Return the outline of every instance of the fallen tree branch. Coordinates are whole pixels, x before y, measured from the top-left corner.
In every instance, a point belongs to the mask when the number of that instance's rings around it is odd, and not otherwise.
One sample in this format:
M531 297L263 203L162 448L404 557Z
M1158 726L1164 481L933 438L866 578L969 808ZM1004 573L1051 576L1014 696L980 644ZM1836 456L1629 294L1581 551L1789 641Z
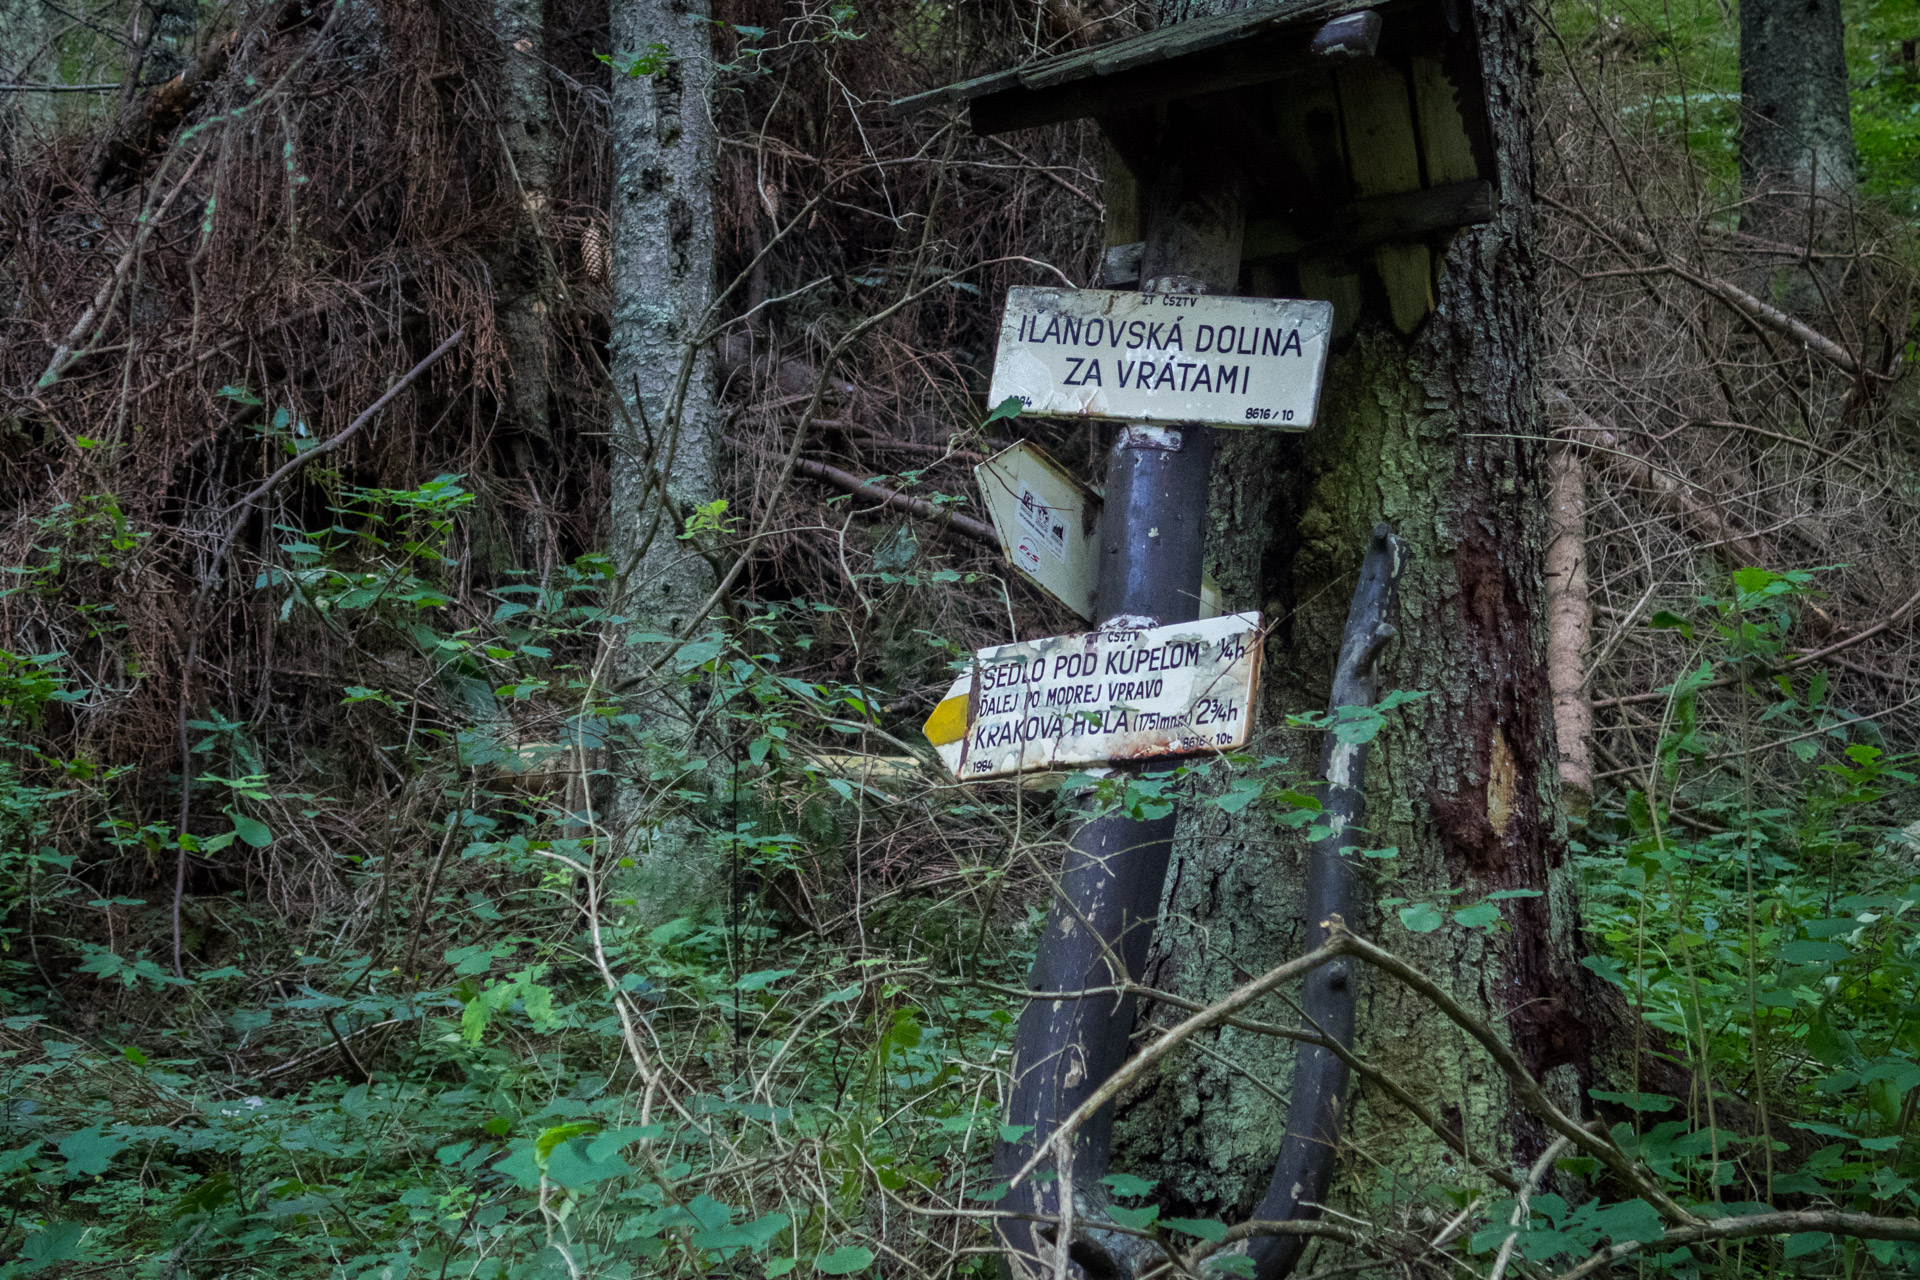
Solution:
M1763 548L1749 535L1737 528L1711 504L1700 501L1691 490L1696 488L1623 447L1617 433L1581 410L1559 388L1546 388L1546 400L1567 417L1567 428L1577 443L1598 445L1596 452L1603 463L1633 483L1652 491L1660 504L1681 517L1702 541L1723 552L1722 559L1730 569L1759 564L1766 558Z
M1823 1232L1857 1238L1920 1242L1920 1219L1880 1217L1850 1212L1809 1210L1776 1212L1721 1219L1669 1229L1651 1246L1667 1248L1687 1244L1744 1239L1788 1233ZM1598 1252L1575 1267L1556 1276L1553 1280L1579 1280L1649 1246L1631 1240Z
M71 365L83 358L104 333L107 320L101 319L100 328L89 342L87 335L97 319L111 316L129 272L156 228L166 219L174 204L209 153L210 148L203 148L195 154L182 175L160 202L157 209L143 209L137 220L137 229L111 275L101 284L95 296L62 340L57 344L46 368L37 380L33 389L36 393L53 385Z
M879 501L881 509L892 508L945 526L960 534L999 550L1002 544L992 525L880 484L873 480L864 480L837 467L808 459L799 459L793 464L796 472L820 480L857 497L872 498Z
M252 505L269 494L287 478L319 457L343 447L381 410L416 379L430 369L463 338L465 330L462 326L388 388L382 396L353 419L348 426L334 436L297 455L277 469L252 490L229 508L229 514Z
M1839 343L1743 289L1719 277L1710 276L1673 261L1650 239L1628 228L1620 231L1638 252L1659 258L1659 268L1713 296L1757 326L1766 328L1795 342L1855 379L1885 376L1868 371ZM1587 213L1540 191L1538 201L1576 219L1603 238L1613 242L1615 236L1602 227Z
M1797 653L1793 660L1772 669L1764 674L1786 674L1821 661L1888 630L1920 603L1920 591L1916 591L1897 609L1886 617L1854 634L1821 649ZM1653 702L1665 701L1669 695L1661 690L1645 693L1595 700L1590 704L1594 710ZM1739 675L1732 675L1718 678L1698 687L1698 691L1728 687L1738 682Z
M1267 993L1341 955L1354 955L1402 982L1483 1046L1510 1081L1519 1101L1556 1132L1591 1155L1669 1221L1681 1226L1700 1226L1701 1220L1666 1194L1613 1143L1570 1118L1554 1104L1518 1057L1485 1022L1473 1016L1433 980L1400 958L1351 932L1337 915L1324 923L1329 942L1294 960L1282 964L1181 1023L1128 1060L1083 1101L1016 1172L1008 1185L1016 1185L1048 1157L1070 1149L1073 1134L1106 1104L1190 1037L1246 1007Z
M1223 1021L1276 988L1315 969L1325 963L1347 953L1345 945L1336 939L1292 961L1283 963L1214 1004L1182 1021L1140 1052L1131 1057L1070 1114L1045 1145L1039 1147L1009 1180L1009 1186L1016 1186L1036 1169L1051 1151L1067 1149L1073 1135L1095 1112L1112 1100L1130 1084L1198 1032Z
M1673 1200L1637 1168L1617 1146L1570 1118L1554 1104L1515 1053L1484 1022L1469 1013L1432 979L1395 955L1349 931L1342 920L1330 921L1331 946L1362 959L1396 978L1425 999L1485 1048L1513 1085L1522 1103L1561 1135L1596 1158L1669 1221L1686 1226L1699 1225L1700 1219Z

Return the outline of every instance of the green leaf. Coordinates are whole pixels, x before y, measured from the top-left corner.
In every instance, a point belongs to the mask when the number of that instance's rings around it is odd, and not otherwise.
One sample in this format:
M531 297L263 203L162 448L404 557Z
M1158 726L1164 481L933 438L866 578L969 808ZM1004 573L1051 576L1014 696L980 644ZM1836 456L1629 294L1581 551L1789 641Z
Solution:
M983 428L997 421L1011 419L1022 413L1023 405L1019 397L1011 396L998 403L985 418L982 423Z
M55 1222L28 1236L21 1247L20 1259L27 1264L25 1270L37 1270L55 1263L72 1259L76 1256L87 1228L79 1222Z
M1625 977L1618 963L1610 957L1596 956L1582 957L1581 965L1617 987L1625 988Z
M1265 783L1258 779L1241 778L1235 780L1225 792L1210 799L1212 804L1223 811L1236 815L1261 795L1265 788Z
M667 1126L658 1123L641 1126L633 1126L600 1133L587 1145L586 1156L590 1161L601 1162L620 1152L633 1143L645 1139L656 1139L664 1135Z
M1490 902L1484 902L1455 911L1453 917L1456 923L1468 928L1489 928L1501 920L1498 906Z
M771 1280L784 1275L793 1270L798 1264L798 1260L793 1257L782 1257L770 1261L765 1265L764 1274Z
M1215 1256L1207 1260L1206 1269L1209 1273L1232 1276L1239 1280L1253 1280L1257 1273L1257 1269L1253 1259L1243 1254L1226 1254Z
M758 1250L764 1248L790 1224L790 1220L785 1214L771 1213L744 1224L724 1226L694 1233L691 1242L696 1248L715 1251L739 1248Z
M1679 631L1690 642L1694 637L1694 628L1689 621L1668 611L1662 610L1653 614L1649 620L1649 626L1655 629L1674 629Z
M600 1126L593 1122L572 1122L544 1129L536 1138L534 1146L535 1160L544 1168L555 1148L575 1138L599 1132Z
M121 1134L104 1132L96 1125L69 1135L58 1144L58 1152L69 1161L64 1172L68 1178L96 1176L106 1171L114 1157L130 1143Z
M1018 1143L1033 1131L1034 1126L1024 1125L1003 1124L999 1126L998 1135L1001 1141L1010 1144Z
M1225 1223L1214 1220L1202 1220L1183 1218L1168 1218L1161 1223L1170 1230L1199 1237L1211 1243L1218 1243L1226 1239L1229 1229Z
M875 1256L871 1250L861 1246L842 1246L831 1253L818 1256L813 1263L815 1271L827 1275L850 1275L864 1270L872 1265Z
M1810 940L1798 940L1783 945L1778 952L1780 958L1789 963L1809 963L1838 961L1848 959L1852 953L1845 947L1835 942Z
M1421 934L1428 933L1440 928L1444 921L1442 916L1431 904L1419 903L1399 909L1397 914L1403 926L1411 932Z
M1657 1113L1668 1110L1677 1105L1678 1099L1663 1094L1647 1093L1625 1093L1591 1089L1590 1096L1599 1101L1625 1106L1635 1111Z
M576 1139L563 1143L552 1150L545 1163L546 1174L555 1184L570 1188L584 1188L615 1177L633 1173L631 1166L616 1152L599 1159L594 1158L589 1143Z
M268 827L263 823L247 815L239 813L231 813L236 833L242 841L254 848L264 848L271 844L273 837Z
M1594 1214L1594 1224L1616 1243L1632 1241L1644 1244L1658 1240L1663 1233L1663 1223L1657 1211L1645 1200L1636 1200L1610 1206Z
M1830 1234L1823 1232L1804 1232L1791 1235L1785 1239L1783 1254L1788 1261L1820 1251L1831 1245L1833 1239Z
M1108 1208L1108 1214L1114 1222L1122 1226L1137 1230L1146 1230L1157 1220L1160 1211L1158 1205L1150 1205L1143 1208L1131 1208L1111 1204Z
M1130 1174L1122 1173L1114 1173L1104 1177L1100 1180L1114 1191L1116 1195L1132 1197L1149 1194L1157 1185L1157 1181L1146 1180Z

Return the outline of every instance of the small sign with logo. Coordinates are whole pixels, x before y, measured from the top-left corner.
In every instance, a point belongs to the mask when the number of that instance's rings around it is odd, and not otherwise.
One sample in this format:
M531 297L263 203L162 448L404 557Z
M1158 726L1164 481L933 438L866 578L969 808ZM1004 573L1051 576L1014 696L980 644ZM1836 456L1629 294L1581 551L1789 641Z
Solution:
M1005 554L1019 572L1083 618L1093 621L1096 558L1094 553L1102 499L1038 447L1023 442L1012 445L975 468L975 475Z

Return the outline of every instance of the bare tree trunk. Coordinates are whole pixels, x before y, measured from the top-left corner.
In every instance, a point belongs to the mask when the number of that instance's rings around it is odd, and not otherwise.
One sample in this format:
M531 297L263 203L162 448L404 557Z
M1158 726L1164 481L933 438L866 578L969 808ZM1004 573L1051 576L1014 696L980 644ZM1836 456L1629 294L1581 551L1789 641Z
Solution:
M1852 191L1855 169L1844 46L1844 24L1840 0L1743 0L1739 7L1742 110L1739 156L1743 183L1750 193ZM1804 197L1792 202L1804 209Z
M519 469L530 476L539 472L543 451L550 443L549 321L560 291L555 250L547 222L547 205L555 164L555 137L546 71L545 8L544 0L495 0L495 28L500 45L502 75L498 113L502 145L523 218L521 233L509 240L509 251L495 269L502 299L501 334L510 374L507 408L513 433L512 447ZM537 506L518 532L528 567L543 573L553 568L552 532Z
M1409 958L1467 1007L1500 1028L1562 1107L1580 1113L1591 1061L1572 862L1567 856L1548 664L1549 465L1539 436L1526 10L1517 0L1479 0L1443 71L1461 101L1485 94L1500 210L1494 223L1379 253L1367 264L1309 258L1296 264L1303 296L1332 297L1344 313L1316 427L1298 439L1230 432L1215 466L1208 564L1233 610L1264 606L1271 626L1256 756L1284 756L1310 770L1317 743L1282 727L1286 713L1325 705L1353 580L1373 525L1384 520L1407 545L1394 640L1379 659L1379 687L1426 693L1388 720L1366 781L1368 826L1352 843L1388 853L1359 861L1363 909L1351 924ZM1539 1154L1548 1135L1520 1109L1499 1073L1407 990L1371 974L1362 979L1356 1035L1360 1053L1454 1130L1451 1145L1370 1082L1355 1088L1331 1199L1350 1214L1382 1214L1438 1185L1485 1182L1455 1147L1505 1168ZM1122 1104L1113 1167L1158 1179L1165 1212L1245 1219L1268 1184L1286 1124L1296 1046L1237 1028L1223 1028L1202 1053L1187 1053ZM1304 909L1305 834L1258 804L1236 814L1200 808L1183 813L1148 978L1191 998L1214 999L1311 945ZM1502 928L1460 926L1451 913L1501 889L1534 893L1497 902ZM1437 911L1441 926L1417 933L1374 901L1388 894ZM1371 100L1382 110L1405 111L1406 88ZM1427 153L1427 172L1442 180L1444 155ZM1365 74L1398 84L1397 74L1376 63ZM1376 158L1356 150L1344 161L1355 170ZM1350 124L1358 96L1340 99Z
M676 513L716 499L718 419L712 350L696 341L715 293L714 200L716 133L711 104L713 64L709 7L698 0L622 0L614 8L613 130L615 172L612 217L612 322L609 351L614 403L610 528L622 614L638 634L681 635L697 630L715 579L709 565L685 539ZM692 748L692 708L664 681L642 681L631 688L650 759L617 766L613 819L622 846L638 867L635 886L643 916L700 899L712 869L688 848L689 826L666 807L665 789L646 780L685 767L680 755ZM661 657L658 643L627 645L619 668L631 682Z
M1832 305L1845 287L1846 274L1840 260L1812 258L1813 251L1842 251L1850 240L1848 218L1855 181L1855 159L1844 48L1844 24L1841 0L1742 0L1740 5L1741 117L1739 160L1746 201L1740 222L1745 230L1805 254L1801 262L1787 260L1751 271L1748 287L1795 316L1814 316Z
M1548 673L1553 699L1563 800L1569 811L1585 815L1592 793L1591 709L1584 682L1591 617L1586 556L1584 460L1577 445L1565 444L1555 447L1549 458L1551 481L1551 538L1547 553L1546 572L1549 597Z
M43 0L0 0L0 83L20 86L57 81L58 60L47 20L49 14ZM33 145L50 129L54 118L54 94L19 91L0 91L0 165L14 172L24 149Z

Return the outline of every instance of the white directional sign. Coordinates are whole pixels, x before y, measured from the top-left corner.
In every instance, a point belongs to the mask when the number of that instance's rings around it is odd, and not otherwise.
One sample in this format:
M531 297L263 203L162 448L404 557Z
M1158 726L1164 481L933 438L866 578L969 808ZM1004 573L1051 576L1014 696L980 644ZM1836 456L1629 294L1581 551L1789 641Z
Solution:
M1017 397L1026 413L1168 423L1200 422L1218 425L1302 430L1312 424L1319 399L1333 320L1330 302L1014 286L1009 291L989 398L992 405Z
M1093 621L1096 566L1095 544L1102 499L1036 446L1023 442L1011 445L974 469L989 513L1009 561L1021 573L1083 618Z
M964 781L1110 761L1186 755L1229 750L1245 745L1251 728L1261 653L1258 613L1250 612L1147 629L1090 632L980 650L972 671L956 681L923 729L947 766Z

